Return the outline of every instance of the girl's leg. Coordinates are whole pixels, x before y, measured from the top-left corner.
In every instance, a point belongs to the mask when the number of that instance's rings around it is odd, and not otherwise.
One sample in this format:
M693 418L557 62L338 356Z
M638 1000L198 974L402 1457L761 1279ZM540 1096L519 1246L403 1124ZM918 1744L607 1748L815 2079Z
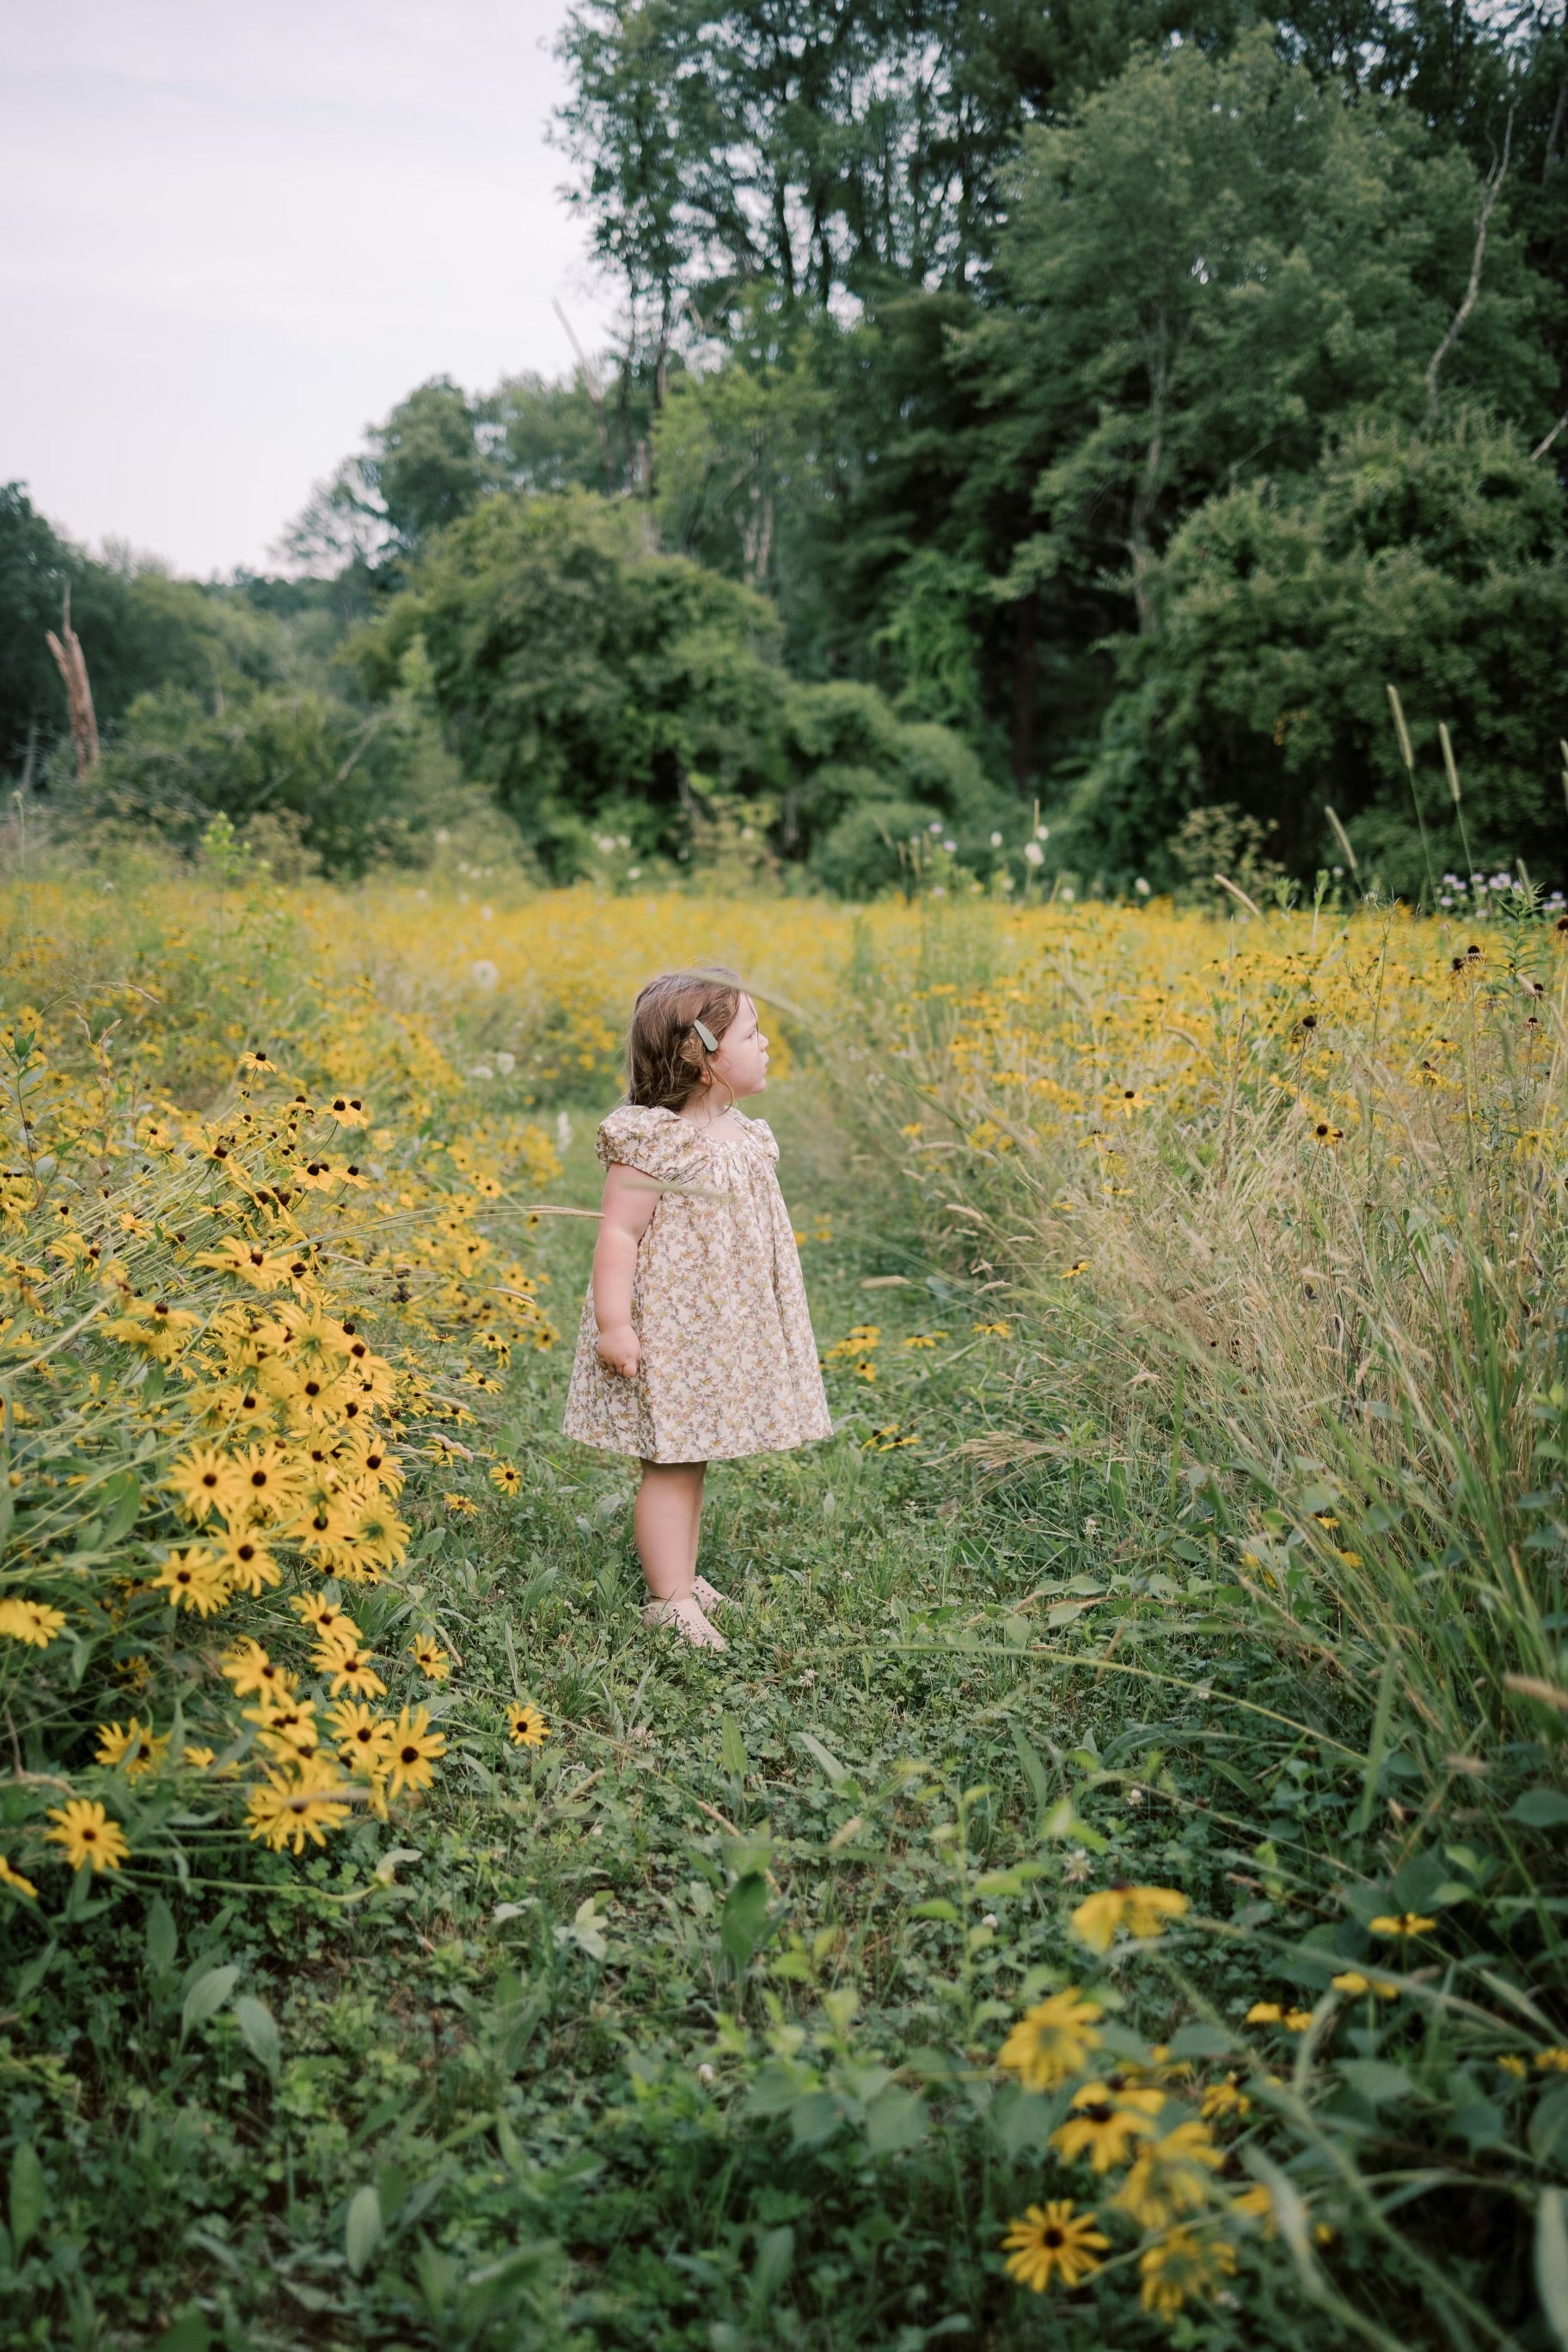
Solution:
M700 1646L721 1649L727 1645L705 1615L693 1589L706 1464L660 1465L646 1462L634 1511L634 1529L638 1552L658 1621L671 1623L685 1638Z
M671 1601L689 1596L692 1588L705 1464L666 1465L643 1462L641 1483L634 1507L634 1537L650 1595L657 1601Z

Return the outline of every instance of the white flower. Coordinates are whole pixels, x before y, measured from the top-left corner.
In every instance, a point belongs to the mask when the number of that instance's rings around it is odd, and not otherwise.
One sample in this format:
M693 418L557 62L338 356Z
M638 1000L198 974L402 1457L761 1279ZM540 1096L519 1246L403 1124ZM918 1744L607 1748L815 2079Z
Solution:
M1138 897L1146 898L1152 895L1152 887L1145 878L1140 877L1135 879L1133 887Z
M477 987L486 991L495 988L499 980L499 969L495 963L485 958L475 961L470 968L470 977Z
M927 829L932 835L940 835L942 829L941 820L931 822Z
M950 854L955 853L956 844L954 840L949 838L943 840L942 845L944 851Z
M931 894L932 898L945 898L947 894L945 886L938 885L933 887Z
M1004 874L1001 878L1000 887L1004 893L1010 892L1015 888L1015 879L1011 874Z
M716 2070L712 2064L705 2062L700 2065L697 2071L699 2081L705 2084L711 2084L716 2078Z
M481 905L479 911L481 919L489 921L493 919L493 908L488 905Z
M603 855L612 855L617 845L615 836L606 835L594 835L594 845Z
M1002 846L1003 835L999 831L993 831L989 837L991 847L995 848Z
M626 869L627 880L633 880L640 878L643 869L637 865Z
M1075 901L1076 892L1069 887L1062 889L1059 895L1064 903L1071 904Z
M1036 838L1042 843L1049 838L1049 826L1038 824L1036 828Z
M1044 864L1044 852L1037 841L1030 841L1024 845L1024 856L1026 862L1033 867L1038 867Z
M471 1066L468 1074L471 1078L478 1081L488 1081L493 1078L494 1073L490 1064L481 1062Z
M563 1154L570 1147L573 1136L573 1128L570 1117L564 1110L558 1114L556 1124L557 1147Z
M516 1056L509 1051L502 1050L496 1053L493 1057L495 1068L502 1076L510 1076L516 1069Z

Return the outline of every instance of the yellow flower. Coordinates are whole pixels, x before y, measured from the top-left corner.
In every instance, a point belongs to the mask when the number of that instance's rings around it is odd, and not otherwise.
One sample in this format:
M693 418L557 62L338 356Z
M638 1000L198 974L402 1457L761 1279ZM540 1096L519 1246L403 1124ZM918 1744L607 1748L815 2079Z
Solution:
M185 1765L194 1769L206 1769L216 1761L216 1751L210 1747L197 1744L185 1744L182 1750L182 1759Z
M1246 2021L1251 2023L1279 2023L1283 2021L1284 2011L1279 2003L1263 2001L1256 2001L1246 2013Z
M1154 2087L1129 2087L1115 2095L1105 2083L1094 2082L1084 2084L1073 2096L1068 2120L1051 2135L1050 2144L1067 2163L1087 2152L1094 2170L1100 2173L1125 2161L1134 2138L1151 2134L1150 2116L1158 2114L1164 2104L1164 2093Z
M453 1663L448 1654L432 1638L426 1635L418 1635L408 1644L408 1654L424 1673L432 1679L442 1682L449 1678Z
M514 1496L521 1490L522 1476L513 1464L506 1460L499 1460L492 1465L489 1474L491 1482L500 1492Z
M1261 2226L1265 2235L1273 2235L1273 2209L1271 2194L1266 2187L1259 2183L1252 2185L1233 2196L1228 2203L1231 2212L1244 2215L1257 2221Z
M1142 2307L1164 2318L1174 2317L1189 2300L1208 2300L1237 2269L1237 2252L1224 2240L1212 2235L1201 2237L1187 2228L1178 2226L1142 2253L1139 2265L1142 2281Z
M240 1465L211 1444L199 1444L173 1465L163 1484L177 1496L188 1517L200 1521L215 1510L226 1514L245 1496L245 1475Z
M1103 2013L1100 2005L1081 1996L1076 1988L1070 1988L1029 2009L1010 2032L999 2053L999 2063L1018 2075L1026 2089L1045 2091L1083 2070L1100 2038L1094 2024Z
M1536 2053L1535 2063L1539 2070L1568 2072L1568 2048L1555 2046Z
M135 1779L161 1765L170 1744L171 1735L154 1735L150 1726L144 1727L134 1717L124 1727L117 1721L100 1725L96 1760L110 1768L123 1764L128 1779Z
M429 1728L428 1710L422 1706L412 1712L405 1705L393 1730L388 1759L384 1768L391 1795L396 1797L405 1788L417 1790L429 1787L433 1780L432 1763L446 1753L445 1736Z
M319 1846L325 1846L324 1831L335 1828L349 1818L350 1806L342 1800L346 1795L337 1768L324 1762L304 1762L293 1772L268 1767L265 1781L255 1785L250 1792L247 1816L251 1840L260 1840L276 1852L289 1845L296 1854L302 1853L307 1838Z
M226 1530L216 1541L216 1556L230 1587L258 1597L264 1590L277 1587L280 1580L280 1569L264 1543L257 1537L245 1531Z
M223 1674L235 1688L236 1695L242 1697L251 1693L281 1696L292 1689L292 1677L270 1660L269 1654L259 1642L250 1639L238 1643L224 1654L219 1664Z
M507 1717L511 1742L521 1747L539 1747L550 1735L550 1730L538 1708L530 1704L520 1703L508 1706Z
M1385 1937L1409 1938L1426 1934L1436 1927L1437 1923L1435 1917L1412 1912L1407 1912L1395 1916L1384 1916L1373 1918L1370 1923L1371 1932Z
M1177 1891L1155 1886L1115 1885L1087 1898L1071 1915L1072 1929L1091 1949L1102 1953L1109 1948L1119 1927L1125 1927L1132 1937L1144 1940L1161 1936L1167 1920L1182 1917L1189 1906L1187 1896Z
M1057 2273L1065 2287L1071 2289L1101 2267L1097 2258L1110 2243L1098 2228L1098 2218L1092 2211L1076 2215L1073 2200L1064 2200L1028 2207L1022 2218L1012 2221L1001 2242L1007 2252L1005 2271L1021 2285L1042 2294Z
M445 1494L444 1501L449 1510L461 1515L478 1515L478 1505L463 1493L452 1491Z
M1497 2063L1500 2068L1516 2080L1528 2079L1528 2065L1523 2056L1518 2053L1505 2053L1499 2056Z
M1236 2076L1232 2075L1220 2082L1209 2085L1203 2091L1200 2101L1200 2115L1205 2122L1227 2114L1236 2114L1238 2117L1249 2112L1251 2101L1240 2089Z
M315 1629L320 1639L341 1643L345 1646L355 1646L362 1638L360 1630L348 1612L317 1594L291 1596L289 1607Z
M204 1618L226 1607L232 1591L221 1559L213 1552L195 1546L184 1551L172 1553L158 1574L151 1580L150 1589L165 1589L171 1606L194 1611Z
M63 1612L47 1604L20 1598L10 1598L0 1601L0 1635L29 1646L46 1648L66 1627L67 1620Z
M373 1654L365 1650L324 1643L319 1646L312 1661L320 1672L330 1677L330 1694L337 1698L346 1692L360 1698L384 1696L387 1685L374 1669Z
M339 1743L339 1754L347 1765L373 1773L384 1769L389 1755L395 1727L388 1717L378 1717L362 1703L342 1702L329 1712L327 1719Z
M1400 1990L1398 1986L1380 1979L1369 1978L1360 1971L1352 1969L1335 1976L1331 1980L1333 1988L1352 1996L1369 1994L1386 2000L1397 1999Z
M37 1899L37 1891L35 1885L22 1874L16 1871L4 1855L0 1855L0 1886L6 1887L28 1899Z
M1183 2213L1199 2209L1206 2200L1210 2186L1208 2176L1224 2163L1224 2157L1203 2123L1193 2121L1179 2125L1139 2155L1112 2202L1146 2230L1163 2229Z
M291 1759L298 1755L314 1757L320 1743L314 1716L315 1701L285 1696L279 1704L265 1694L258 1706L243 1710L245 1719L258 1725L262 1744L273 1755Z
M981 1336L994 1336L1005 1339L1011 1336L1011 1325L1005 1321L973 1322L972 1328L973 1333Z
M1287 2030L1293 2032L1303 2032L1309 2030L1313 2022L1313 2012L1300 2008L1291 2008L1286 2011L1282 2021Z
M101 1802L73 1799L61 1808L49 1809L47 1818L58 1826L45 1832L46 1842L59 1843L70 1866L75 1870L89 1863L95 1875L105 1870L117 1871L130 1853L121 1824L109 1817Z
M340 1125L351 1128L362 1128L367 1124L368 1115L361 1097L340 1094L334 1096L326 1107L327 1113L336 1119Z

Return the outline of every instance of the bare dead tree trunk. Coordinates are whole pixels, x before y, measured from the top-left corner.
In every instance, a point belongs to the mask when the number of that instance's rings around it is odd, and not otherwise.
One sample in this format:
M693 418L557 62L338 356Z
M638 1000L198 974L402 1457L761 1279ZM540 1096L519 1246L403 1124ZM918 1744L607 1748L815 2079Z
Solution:
M611 445L603 392L596 376L559 300L552 299L552 305L574 348L582 379L594 412L607 494L613 496L616 488Z
M1430 413L1436 414L1438 397L1437 382L1439 372L1474 308L1480 287L1489 224L1508 173L1516 100L1508 116L1503 153L1485 181L1469 278L1466 292L1426 370L1425 379Z
M48 631L47 640L66 688L79 781L85 781L97 767L100 756L99 737L87 668L81 645L70 624L68 585L65 592L60 635Z

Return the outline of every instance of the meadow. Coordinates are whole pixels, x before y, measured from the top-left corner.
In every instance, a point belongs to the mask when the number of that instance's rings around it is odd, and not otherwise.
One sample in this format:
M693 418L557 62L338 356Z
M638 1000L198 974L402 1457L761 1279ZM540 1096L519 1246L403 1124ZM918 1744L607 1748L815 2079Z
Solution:
M1564 920L1510 889L1424 920L1397 907L1024 903L945 890L858 909L810 899L526 892L500 876L279 890L216 829L198 882L127 868L110 888L14 867L4 889L0 1903L6 1963L0 2341L43 2347L1568 2347L1568 1959L1564 1959L1567 1131ZM647 971L696 957L742 968L780 1045L769 1095L837 1430L828 1445L714 1474L703 1565L737 1601L720 1660L644 1632L628 1523L633 1466L570 1448L557 1433L626 1007Z

